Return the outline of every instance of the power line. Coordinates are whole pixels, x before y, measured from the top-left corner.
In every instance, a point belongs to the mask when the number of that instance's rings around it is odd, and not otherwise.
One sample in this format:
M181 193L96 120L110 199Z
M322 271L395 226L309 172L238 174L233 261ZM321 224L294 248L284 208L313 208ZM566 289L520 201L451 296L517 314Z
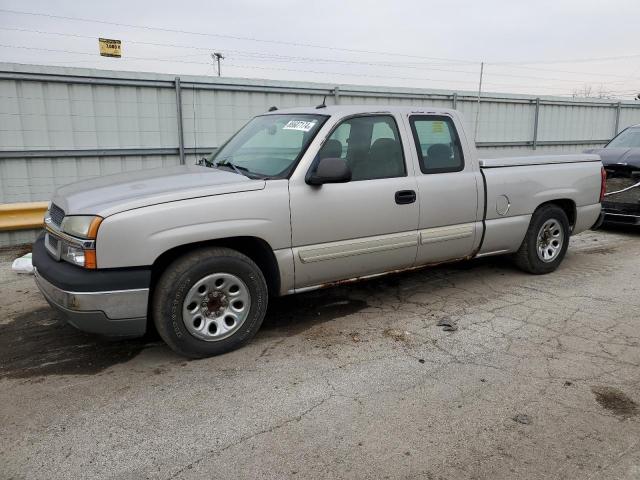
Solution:
M156 27L115 22L110 21L35 12L30 12L7 9L0 9L1 12L19 15L35 16L66 20L95 23L130 28L161 31L174 33L232 39L237 40L258 42L292 46L323 49L356 53L379 55L400 56L408 58L414 58L446 61L464 64L479 64L478 60L458 59L414 55L396 52L375 51L359 49L353 49L316 44L312 44L277 40L273 40L214 33L183 30L164 27ZM520 65L566 63L583 63L634 58L640 57L640 53L634 54L605 57L570 59L540 60L509 62L511 61L489 62L495 65Z
M380 62L366 62L324 59L315 59L311 58L296 60L288 60L278 57L272 57L269 55L264 55L260 57L256 57L248 55L247 58L254 61L289 63L327 63L350 64L374 66L383 66L402 69L406 69L436 71L477 75L477 71L449 69L427 66L420 67L412 66L402 66ZM585 82L584 78L579 80L554 77L546 77L492 72L490 76L499 77L518 78L534 80L543 80L559 82L566 82L574 84L577 82ZM610 84L625 83L633 80L633 78L618 76L626 80L614 81L597 81L594 83L605 84ZM239 57L246 57L242 54L235 54ZM485 62L485 66L494 66Z
M425 81L454 83L475 85L477 83L472 80L465 80L442 78L411 77L388 75L366 74L325 71L271 67L266 67L228 63L228 65L236 68L265 70L284 71L300 73L309 73L327 75L334 75L358 77L387 78L393 79ZM17 45L0 44L0 48L13 48L29 50L33 50L82 55L94 56L94 53L50 48L21 46ZM189 64L204 65L210 66L210 63L204 62L181 60L172 60L164 58L138 57L133 57L129 56L128 60L154 61ZM493 85L499 85L526 88L535 87L531 85L518 85L504 84L493 82L486 82ZM557 90L562 87L546 87L538 86L538 88L549 90ZM120 61L125 59L118 59Z
M438 82L463 83L477 85L478 82L473 80L442 79L438 79L421 77L406 77L370 74L362 74L339 72L332 72L312 70L293 69L274 67L264 67L252 65L243 65L232 63L227 64L239 68L283 71L305 73L323 74L349 76L381 78L389 78L405 80L432 81ZM484 84L488 84L496 86L506 86L516 88L530 88L548 90L558 90L568 88L566 87L555 87L535 85L523 85L509 84L494 82L483 81Z
M542 64L573 63L590 63L614 60L620 60L625 59L636 58L640 57L640 54L631 54L629 55L624 55L604 57L595 57L583 58L575 59L563 60L558 59L545 61L546 60L525 61L521 62L492 62L493 64L500 65L523 65Z
M479 63L475 61L422 56L393 52L386 52L346 48L323 45L274 40L261 39L252 37L246 37L231 35L192 31L162 27L155 27L114 22L109 21L66 16L33 12L29 12L6 9L0 9L0 12L21 15L45 17L65 20L96 23L121 27L160 31L183 34L248 41L300 47L314 48L355 53L361 53L379 55L401 56L408 58L413 58L450 61L460 63Z
M407 77L387 76L337 72L329 72L279 68L275 67L264 67L247 65L229 64L238 68L256 69L283 70L295 72L311 73L368 77L375 76L385 78L393 78L410 80L446 81L450 82L475 84L475 81L468 81L453 79L438 79L419 77ZM46 51L51 52L94 56L94 53L59 49L55 49L40 47L35 47L16 45L0 44L0 48L12 48L30 50ZM129 56L125 58L118 59L119 61L126 60L160 61L190 64L206 65L210 66L211 64L207 62L203 62L180 60L172 60L164 58L141 57Z
M81 55L96 56L96 54L91 52L85 52L59 49L55 49L40 47L33 47L16 45L0 44L0 48L12 48L28 50L48 51L49 52L72 54ZM119 58L118 61L134 59L132 60L142 60L167 62L176 63L194 64L205 65L211 65L204 62L199 62L180 60L175 60L170 58L152 57L141 57L129 56L126 58Z
M42 13L20 11L8 9L0 9L0 12L21 15L44 17L66 20L95 23L147 30L152 30L184 34L258 42L301 47L324 49L328 50L379 55L392 55L398 57L443 61L455 64L473 64L478 63L471 60L467 60L413 55L402 53L343 48L324 45L255 38L176 29L129 24L101 20ZM577 74L590 75L585 72L563 71L537 68L523 65L565 63L588 63L635 58L640 57L640 54L605 57L556 60L538 60L515 62L491 62L498 67L516 68ZM569 82L574 83L568 79L522 76L501 73L493 75L500 76ZM440 81L447 81L459 83L470 83L459 80L436 79L420 79L413 77L397 77L376 75L376 77ZM160 46L173 46L177 48L197 48L199 47L164 44L154 44ZM314 73L362 76L355 74L346 74L335 72L321 72L307 71ZM550 90L558 88L537 85L533 88ZM298 62L319 62L319 59L302 59ZM629 77L615 76L617 78L625 78L625 81L608 83L624 83L630 81ZM138 57L139 60L147 60L166 61L166 59L155 59ZM462 71L439 69L443 71L449 71L457 73L472 73ZM410 66L387 65L397 68L414 68ZM593 75L614 77L614 75L598 73ZM177 63L201 63L176 60ZM334 60L333 63L357 63L348 61L339 62ZM153 45L153 42L137 42L137 43ZM245 66L242 68L261 68L254 66ZM501 84L512 87L521 87L516 85ZM286 56L282 56L280 61L285 62ZM83 52L65 52L70 53L86 54ZM289 69L278 69L292 71L304 71ZM328 59L321 60L329 63ZM373 62L360 62L364 63L375 63ZM433 66L431 70L437 70ZM491 82L495 85L499 83ZM373 75L364 75L370 77Z
M239 57L247 57L255 61L263 61L287 63L325 63L348 64L370 66L380 66L404 69L422 70L450 72L476 75L477 71L438 68L429 63L419 63L410 65L405 63L360 61L322 58L291 56L239 50L225 50ZM15 31L48 35L56 35L74 38L95 39L94 36L59 32L7 27L0 27L0 30ZM123 39L130 43L145 45L187 49L191 49L209 53L212 47L201 47L189 45L141 41L127 39ZM534 76L492 72L492 76L528 79L535 80L544 80L575 83L576 80L563 78ZM625 83L634 79L628 76L599 74L590 74L586 72L574 72L569 73L584 75L599 75L625 79L617 82L597 82L603 84ZM530 68L533 70L556 71L554 70ZM503 64L492 64L492 66L503 67ZM528 68L526 67L512 67L508 68Z
M396 66L400 68L404 67L411 68L407 63L391 62L372 62L317 58L309 57L291 56L260 52L242 50L224 49L226 51L243 55L258 57L302 60L309 61L321 61L337 63L348 63L381 66ZM25 33L34 33L48 35L55 35L74 38L92 39L96 39L96 36L75 34L63 32L55 32L29 29L10 27L0 27L0 30L24 32ZM141 41L121 38L129 43L145 45L178 48L198 50L209 53L213 47L205 47L181 44ZM430 62L418 63L420 65L444 65L440 63L435 64ZM449 70L456 72L460 70ZM468 73L476 73L468 71Z
M245 65L232 63L228 63L228 65L236 68L281 71L300 73L310 73L324 75L335 75L351 77L382 78L392 79L424 81L453 83L474 85L478 82L471 80L464 80L444 78L411 77L388 75L366 74L326 71L272 67L264 67L253 65ZM0 48L11 48L43 51L90 56L94 56L94 53L59 49L2 44L0 44ZM204 62L181 60L173 60L165 58L151 57L130 57L118 61L127 60L152 61L210 66L210 63ZM527 85L509 84L487 81L486 84L492 85L498 87L504 87L545 90L557 91L565 87L555 87L536 85Z
M511 64L507 65L497 63L499 64L490 64L494 67L502 67L506 68L519 69L550 72L557 73L565 73L581 75L597 76L628 79L629 77L624 75L620 75L603 73L588 72L572 70L542 68L538 67L533 67L518 65Z

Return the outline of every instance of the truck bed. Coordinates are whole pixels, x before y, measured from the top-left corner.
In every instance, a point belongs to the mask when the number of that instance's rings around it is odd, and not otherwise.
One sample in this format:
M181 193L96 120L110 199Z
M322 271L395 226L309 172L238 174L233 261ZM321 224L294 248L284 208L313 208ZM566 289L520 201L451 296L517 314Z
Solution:
M569 163L592 162L599 162L601 158L597 155L589 154L569 154L565 155L523 156L491 159L482 159L478 161L481 168L493 168L536 165L559 164Z
M600 174L601 166L599 155L578 154L571 155L514 157L479 161L486 192L484 215L485 234L479 256L512 252L517 250L528 227L532 214L538 206L546 202L561 199L567 202L573 207L574 213L569 220L573 225L572 233L578 233L592 227L600 212L599 194L601 178Z

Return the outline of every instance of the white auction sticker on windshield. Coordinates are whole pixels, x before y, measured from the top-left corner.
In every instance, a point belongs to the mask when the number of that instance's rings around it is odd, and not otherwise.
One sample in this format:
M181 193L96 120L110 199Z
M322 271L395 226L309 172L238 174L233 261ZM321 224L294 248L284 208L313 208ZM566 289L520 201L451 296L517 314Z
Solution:
M296 130L305 132L309 132L316 124L316 120L309 121L297 120L290 120L282 129L289 130Z

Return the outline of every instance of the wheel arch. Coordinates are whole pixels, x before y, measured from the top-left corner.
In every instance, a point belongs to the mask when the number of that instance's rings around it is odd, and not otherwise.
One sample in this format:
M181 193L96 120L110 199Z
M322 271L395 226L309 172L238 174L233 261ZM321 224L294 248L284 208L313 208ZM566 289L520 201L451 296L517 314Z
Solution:
M269 243L259 237L247 236L236 236L191 243L174 247L164 252L156 258L152 265L151 284L151 291L153 291L156 283L169 264L179 257L199 248L212 247L225 247L240 252L253 260L261 270L265 278L270 296L279 295L281 279L279 266L272 248Z
M566 197L561 199L556 199L547 201L537 206L534 212L545 206L549 205L553 205L557 206L563 210L567 216L571 229L575 226L577 217L577 209L575 201Z

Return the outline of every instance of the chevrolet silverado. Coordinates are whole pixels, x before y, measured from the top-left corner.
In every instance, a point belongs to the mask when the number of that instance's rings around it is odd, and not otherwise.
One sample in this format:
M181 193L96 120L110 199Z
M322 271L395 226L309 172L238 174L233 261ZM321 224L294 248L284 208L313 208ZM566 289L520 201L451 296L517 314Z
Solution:
M570 236L591 228L599 219L605 179L599 156L589 154L517 157L481 161L457 111L424 107L319 106L272 111L255 117L209 157L194 164L105 176L64 186L55 193L45 219L45 230L34 244L33 258L36 282L49 303L75 327L88 332L121 337L143 336L152 321L163 340L175 351L188 357L204 357L229 351L249 341L261 326L270 298L439 263L509 253L519 268L536 275L555 271L565 255Z

